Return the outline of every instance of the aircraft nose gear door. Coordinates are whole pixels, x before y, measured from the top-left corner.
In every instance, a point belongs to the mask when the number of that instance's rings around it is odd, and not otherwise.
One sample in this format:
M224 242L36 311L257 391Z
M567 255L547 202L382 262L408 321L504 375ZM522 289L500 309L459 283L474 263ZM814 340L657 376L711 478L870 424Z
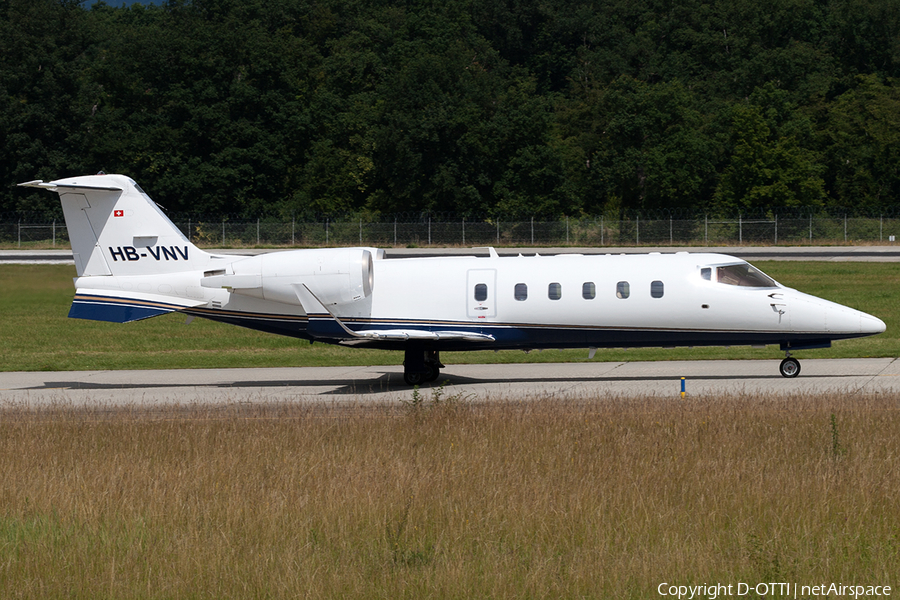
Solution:
M496 314L496 269L478 269L467 271L467 288L466 292L467 302L467 316L474 320L484 320L494 318Z

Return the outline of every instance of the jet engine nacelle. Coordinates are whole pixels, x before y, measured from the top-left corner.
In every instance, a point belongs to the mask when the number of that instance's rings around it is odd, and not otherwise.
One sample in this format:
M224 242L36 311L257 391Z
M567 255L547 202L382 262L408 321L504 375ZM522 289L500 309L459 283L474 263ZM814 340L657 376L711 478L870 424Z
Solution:
M372 248L341 248L337 249L316 249L275 252L238 260L223 270L206 272L201 282L202 287L217 288L228 288L235 293L288 304L301 304L296 291L304 284L324 305L337 305L348 304L362 300L371 294L373 287L373 254L381 258L383 251Z

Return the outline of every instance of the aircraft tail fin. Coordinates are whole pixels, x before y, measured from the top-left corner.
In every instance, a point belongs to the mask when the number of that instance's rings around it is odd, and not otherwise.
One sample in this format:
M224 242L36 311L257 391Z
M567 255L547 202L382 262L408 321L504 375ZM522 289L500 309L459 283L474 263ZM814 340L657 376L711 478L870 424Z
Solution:
M78 276L135 275L178 272L201 269L209 262L209 255L195 247L150 198L132 179L122 175L94 175L44 182L39 180L20 184L20 186L47 189L58 193L62 204Z

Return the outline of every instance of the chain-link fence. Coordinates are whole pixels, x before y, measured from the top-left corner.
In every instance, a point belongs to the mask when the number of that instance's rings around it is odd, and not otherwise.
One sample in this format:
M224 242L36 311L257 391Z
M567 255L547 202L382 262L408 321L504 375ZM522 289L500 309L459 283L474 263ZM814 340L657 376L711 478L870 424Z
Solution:
M754 245L861 243L892 244L900 233L900 217L853 217L807 216L721 219L704 216L692 219L624 219L596 218L514 221L420 220L415 222L350 219L313 221L261 219L244 221L190 219L174 221L180 230L196 244L208 247L286 246L306 247L367 245L372 246L571 246ZM0 222L0 243L8 247L68 247L69 241L65 224L59 223Z

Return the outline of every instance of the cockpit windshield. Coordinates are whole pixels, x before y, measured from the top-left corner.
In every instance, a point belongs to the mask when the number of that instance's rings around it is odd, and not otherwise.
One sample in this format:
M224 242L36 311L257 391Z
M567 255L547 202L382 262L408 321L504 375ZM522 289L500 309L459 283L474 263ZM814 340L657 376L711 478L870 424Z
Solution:
M778 287L775 281L748 263L741 263L732 265L718 266L716 269L716 278L719 283L738 286L769 288L774 287Z

